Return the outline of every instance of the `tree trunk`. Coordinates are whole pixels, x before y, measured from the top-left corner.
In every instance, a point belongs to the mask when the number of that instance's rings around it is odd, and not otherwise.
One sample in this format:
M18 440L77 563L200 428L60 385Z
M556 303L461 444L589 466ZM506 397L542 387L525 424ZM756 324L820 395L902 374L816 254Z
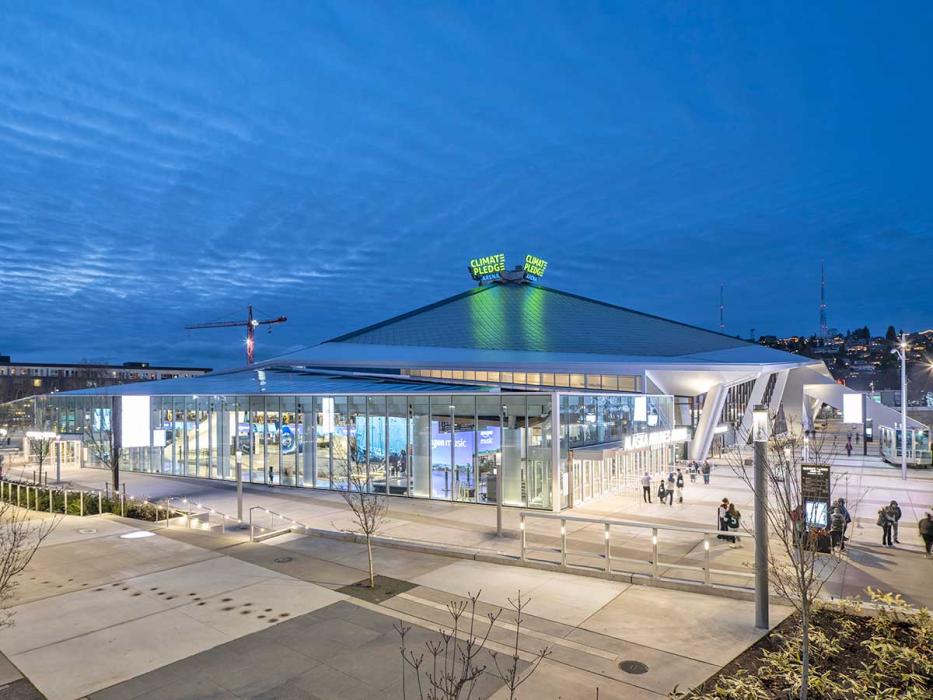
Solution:
M802 666L801 679L801 686L799 696L799 700L807 700L808 692L809 660L809 616L810 612L809 603L804 597L802 608L802 634L801 657Z
M366 536L367 550L368 556L369 576L370 588L372 589L375 587L374 582L374 570L372 550L371 537L368 533Z

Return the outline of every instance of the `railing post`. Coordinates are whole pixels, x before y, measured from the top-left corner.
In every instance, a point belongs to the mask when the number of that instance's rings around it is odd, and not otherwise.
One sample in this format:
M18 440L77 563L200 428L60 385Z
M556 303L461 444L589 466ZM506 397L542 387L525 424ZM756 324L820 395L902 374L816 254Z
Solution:
M526 526L525 513L521 511L520 516L520 531L521 553L521 561L526 561Z
M16 484L16 493L17 507L21 507L21 491L20 484Z
M84 491L81 489L79 499L79 505L80 515L82 518L85 514L84 499Z
M121 517L125 517L125 483L121 485L122 487L120 496L121 500Z
M101 491L98 491L98 515L102 515L102 501L103 495Z
M705 533L704 538L705 559L704 574L704 583L709 586L711 582L710 561L710 548L709 535Z
M250 508L249 513L249 523L250 541L251 543L255 541L254 537L253 520L253 510L254 509Z
M67 515L68 507L68 490L64 489L63 493L64 497L63 506L63 514Z
M658 528L652 528L652 578L658 578L658 554L659 550L658 539Z
M566 566L566 519L561 519L560 524L561 522L561 566Z
M52 489L48 487L49 509L49 513L52 514L53 512L53 500L54 502L53 496Z
M604 530L605 548L605 570L607 574L611 573L611 555L610 532L610 524L606 521Z

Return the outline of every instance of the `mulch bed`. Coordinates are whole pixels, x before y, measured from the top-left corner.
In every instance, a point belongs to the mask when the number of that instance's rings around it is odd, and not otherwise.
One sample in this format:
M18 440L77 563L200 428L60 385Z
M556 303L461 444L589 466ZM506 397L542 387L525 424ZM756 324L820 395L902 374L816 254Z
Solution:
M769 633L734 659L705 682L685 696L686 700L704 692L709 693L714 690L719 679L729 677L742 670L754 675L761 666L764 651L778 651L782 646L781 636L793 637L799 622L799 615L794 613L778 625ZM861 624L854 635L844 641L840 652L830 659L824 661L822 667L830 666L841 674L850 675L873 657L861 643L871 637L872 631L869 625ZM834 610L822 609L812 614L811 625L822 630L834 639L838 638L839 622L848 617L862 618ZM906 642L911 634L909 626L902 623L894 623L895 638ZM783 700L787 699L787 690L782 688L773 688L773 698Z

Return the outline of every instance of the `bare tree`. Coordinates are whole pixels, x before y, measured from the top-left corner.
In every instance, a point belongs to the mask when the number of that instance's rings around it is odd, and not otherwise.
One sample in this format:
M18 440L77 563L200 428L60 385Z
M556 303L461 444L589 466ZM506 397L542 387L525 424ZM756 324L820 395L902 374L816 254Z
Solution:
M55 442L56 438L49 435L40 437L27 437L29 445L30 453L35 460L38 467L38 481L42 482L43 467L48 460L52 452L52 446Z
M59 518L32 520L29 511L5 502L0 502L0 628L13 624L12 616L7 606L18 583L17 578L29 564L38 548L58 523Z
M830 535L822 528L808 528L800 479L801 464L830 466L829 449L824 436L806 435L794 417L788 417L785 432L772 432L768 439L765 473L768 484L768 499L764 510L769 529L768 563L771 582L778 595L788 601L799 615L802 629L800 654L801 664L799 699L806 700L809 688L810 654L809 634L814 607L826 583L839 566L845 562L845 554L833 547L827 551L821 546ZM732 471L754 492L754 471L745 465L740 449L730 453L727 459ZM740 439L747 443L748 432L741 430ZM753 532L745 525L746 532Z
M356 531L363 535L366 543L368 559L369 584L371 589L375 587L374 574L374 566L372 548L372 537L377 534L385 522L388 510L388 505L385 496L373 492L370 488L370 483L365 473L347 468L345 474L347 483L346 489L340 490L340 494L349 507L355 521Z
M489 667L489 673L500 680L509 691L509 700L515 700L518 687L530 678L551 651L546 646L534 654L526 668L521 668L519 645L523 611L529 601L523 601L519 592L515 601L509 598L509 605L515 613L514 632L514 643L507 656L486 648L490 635L503 613L502 609L481 615L476 612L480 593L468 595L466 600L451 601L446 605L452 621L448 629L440 629L440 638L425 641L425 652L418 654L407 647L407 636L413 628L400 622L394 626L401 639L400 651L402 662L402 696L407 700L410 696L422 700L469 700L476 689L477 682ZM484 650L493 662L492 668L481 662L481 656ZM414 689L410 688L407 679L409 669L415 673Z
M119 449L114 446L113 433L96 432L89 427L84 431L84 444L88 449L92 458L107 468L112 474L114 492L119 491Z

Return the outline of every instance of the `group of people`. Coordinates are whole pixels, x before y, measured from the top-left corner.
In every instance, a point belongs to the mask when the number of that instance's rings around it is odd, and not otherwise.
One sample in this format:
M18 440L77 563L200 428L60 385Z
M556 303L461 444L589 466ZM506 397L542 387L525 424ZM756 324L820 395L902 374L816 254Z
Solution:
M683 503L684 476L681 469L677 468L676 472L670 471L665 479L660 477L657 488L657 495L659 504L663 504L666 499L669 505L672 507L675 495L678 503ZM647 503L652 503L652 479L649 473L646 471L641 480L643 492L643 501Z
M890 504L879 509L878 514L877 525L882 527L882 546L893 547L895 543L900 544L898 537L899 521L902 516L902 511L897 502L893 499Z
M687 467L691 482L695 483L698 474L702 474L704 484L707 485L710 483L711 465L705 459L702 465L696 460L692 460Z

